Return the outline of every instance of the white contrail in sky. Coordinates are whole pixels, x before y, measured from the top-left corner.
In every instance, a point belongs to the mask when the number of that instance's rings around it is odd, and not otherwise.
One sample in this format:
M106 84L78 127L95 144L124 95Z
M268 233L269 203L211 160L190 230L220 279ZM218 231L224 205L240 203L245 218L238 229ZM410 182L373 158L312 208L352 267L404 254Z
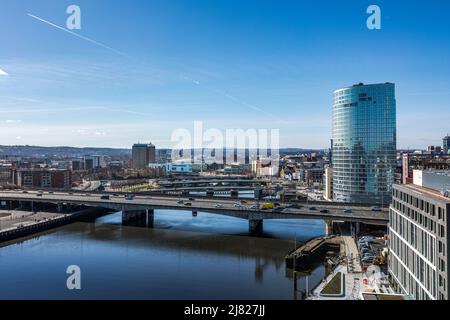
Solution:
M6 76L9 74L7 73L1 69L0 70L0 76Z
M115 49L97 41L79 34L57 25L51 22L29 13L27 15L39 21L58 29L89 42L96 45L111 51L115 53L125 57L130 58L128 55ZM228 99L260 113L265 114L266 116L275 117L272 114L254 105L241 100L227 93L224 93L216 90L212 90L212 91L225 97ZM197 85L202 85L199 81L186 76L181 76L182 78L191 82ZM0 74L1 76L1 69Z
M89 42L96 45L120 55L124 56L128 56L124 53L106 45L90 38L86 37L62 27L55 24L51 22L36 16L29 13L27 13L27 15L37 20L47 24L58 29L66 32L72 35Z

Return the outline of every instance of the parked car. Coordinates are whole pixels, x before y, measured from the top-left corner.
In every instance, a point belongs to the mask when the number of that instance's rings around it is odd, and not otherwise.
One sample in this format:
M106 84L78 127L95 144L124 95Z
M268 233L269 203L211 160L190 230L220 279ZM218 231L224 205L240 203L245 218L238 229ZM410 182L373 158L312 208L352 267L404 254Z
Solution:
M377 258L364 258L360 260L362 261L360 262L365 263L373 263L373 261Z

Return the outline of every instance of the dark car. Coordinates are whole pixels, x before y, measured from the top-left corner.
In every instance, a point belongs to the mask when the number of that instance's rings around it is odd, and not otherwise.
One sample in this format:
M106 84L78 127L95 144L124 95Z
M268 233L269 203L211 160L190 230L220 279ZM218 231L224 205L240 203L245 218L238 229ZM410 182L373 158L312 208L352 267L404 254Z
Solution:
M293 209L299 209L303 207L297 204L294 204L289 207Z
M195 198L191 198L193 197L189 198L189 201L195 201Z
M322 213L327 213L331 212L327 209L323 209L319 211Z
M108 195L102 195L101 198L101 200L109 200L110 198L110 196Z
M186 206L192 206L192 203L186 202L188 203L183 204Z
M315 207L310 207L309 210L314 211L318 209Z

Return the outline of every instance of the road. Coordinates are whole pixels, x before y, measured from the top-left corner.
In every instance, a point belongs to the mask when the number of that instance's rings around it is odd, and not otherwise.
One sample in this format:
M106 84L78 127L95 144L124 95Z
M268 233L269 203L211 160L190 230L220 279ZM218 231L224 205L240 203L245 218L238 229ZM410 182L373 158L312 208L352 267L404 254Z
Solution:
M345 213L343 206L330 205L325 202L321 205L314 205L317 210L311 210L311 206L304 205L300 209L288 208L281 212L251 208L258 203L254 200L249 200L241 207L236 206L236 200L212 199L201 198L194 201L188 201L187 198L155 196L141 196L137 195L133 200L128 200L122 195L115 196L111 195L109 200L101 199L101 194L81 193L66 193L60 192L51 194L46 192L42 196L38 196L36 192L23 193L15 191L4 191L0 193L0 201L28 201L50 203L67 203L121 210L167 209L202 211L215 213L247 219L295 219L304 218L315 219L336 220L360 222L386 224L388 223L388 210L376 212L367 207L352 207L352 213ZM179 203L180 198L181 199L192 204L188 206L184 203ZM329 212L319 212L324 208ZM217 206L219 203L221 207Z

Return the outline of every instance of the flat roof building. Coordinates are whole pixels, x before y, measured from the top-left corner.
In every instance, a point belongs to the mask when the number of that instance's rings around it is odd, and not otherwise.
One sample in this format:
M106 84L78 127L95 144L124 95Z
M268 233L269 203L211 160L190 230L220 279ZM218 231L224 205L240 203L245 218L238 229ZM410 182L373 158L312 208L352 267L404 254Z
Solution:
M137 144L133 145L132 150L132 167L135 169L147 169L151 163L155 163L156 157L156 150L154 145L150 143L148 144Z
M389 238L389 274L398 290L419 300L449 300L449 280L448 276L449 260L449 222L448 215L450 208L450 171L429 171L413 170L413 184L394 185L392 203L390 207Z

